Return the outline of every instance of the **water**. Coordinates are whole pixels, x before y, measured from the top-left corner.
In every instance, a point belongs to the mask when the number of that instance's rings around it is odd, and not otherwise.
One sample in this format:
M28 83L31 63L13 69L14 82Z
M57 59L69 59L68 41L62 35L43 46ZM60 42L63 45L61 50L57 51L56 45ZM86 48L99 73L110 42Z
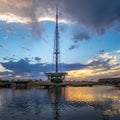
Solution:
M68 87L49 89L40 89L36 88L23 90L17 89L0 89L0 120L120 120L120 89L110 86L96 86L92 87Z

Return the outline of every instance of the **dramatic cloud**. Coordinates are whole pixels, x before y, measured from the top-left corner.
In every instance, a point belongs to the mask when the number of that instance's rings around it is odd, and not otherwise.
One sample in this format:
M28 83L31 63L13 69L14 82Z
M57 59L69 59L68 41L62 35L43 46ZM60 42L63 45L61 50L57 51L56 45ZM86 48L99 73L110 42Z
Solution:
M27 58L23 59L19 59L21 60L15 62L13 61L5 62L0 64L4 67L4 68L10 71L9 73L7 72L1 72L0 75L7 76L9 74L11 74L12 78L15 78L17 76L21 76L21 78L25 78L23 77L30 78L37 78L39 77L40 79L41 72L50 72L52 69L52 65L50 64L40 63L36 63L34 64L29 62L31 61Z
M53 13L53 11L50 6L51 2L48 1L50 0L21 0L23 1L19 0L1 0L0 3L1 6L0 11L0 20L8 22L14 22L27 23L29 24L30 23L31 28L32 26L32 32L37 35L39 35L43 32L43 28L42 25L39 24L39 20L40 21L46 20L44 19L47 18L49 19L49 15L50 17L51 15L50 11L51 12Z
M98 56L96 58L89 60L87 64L83 67L80 69L72 70L68 71L68 78L71 79L75 79L75 78L79 80L91 80L95 79L93 80L98 80L99 78L120 77L119 72L120 74L120 63L119 65L120 57L120 50L118 50L111 52L105 52L104 50L100 50L102 51L99 51Z
M91 66L78 70L74 70L68 71L68 77L67 75L68 78L74 80L72 79L83 80L97 80L101 78L109 78L116 77L120 77L119 73L120 71L120 64L119 66L111 68L112 69L107 69L103 67L99 67Z
M74 21L78 22L80 24L84 25L84 26L89 28L96 32L101 34L102 33L108 28L115 24L117 22L119 22L120 18L120 1L118 0L112 1L114 0L73 0L69 0L69 3L68 0L62 0L63 6L63 11Z
M41 77L41 73L45 74L43 73L45 72L49 72L53 71L53 64L43 63L39 63L41 59L42 58L36 57L35 56L35 60L39 62L37 63L31 63L31 62L28 58L22 59L21 59L18 61L10 61L2 63L1 62L1 67L5 69L6 70L8 71L1 71L0 74L1 75L5 77L5 78L9 78L8 74L9 76L10 74L10 78L16 78L16 76L21 76L21 78L25 78L23 77L30 78L34 78ZM64 67L64 70L67 71L79 69L85 68L88 65L84 65L79 63L75 63L73 64L61 64L62 67Z
M9 74L11 78L15 78L17 76L21 76L22 78L26 77L24 78L36 78L37 76L40 77L41 75L41 73L47 72L51 72L53 69L52 64L44 63L39 63L41 59L42 58L37 57L33 58L38 62L36 63L31 63L31 60L27 58L23 59L18 60L20 61L15 61L11 59L8 59L11 61L5 62L1 62L2 67L0 68L4 68L4 71L3 72L1 71L0 75L4 75L2 76L9 78ZM94 68L95 69L102 69L106 70L110 69L110 67L108 63L110 62L108 61L98 61L93 60L94 61L90 61L88 64L84 65L86 64L74 63L68 64L62 63L61 65L64 69L66 71L71 72L69 71L74 71L88 69Z
M113 1L113 0L68 0L60 0L59 2L60 20L64 22L66 22L77 23L93 31L100 34L102 33L108 28L112 26L116 23L120 21L120 1L118 0ZM37 33L42 31L39 25L38 24L39 21L47 20L51 20L54 21L55 11L55 7L56 1L44 0L1 0L0 3L1 7L0 8L0 20L3 20L9 22L13 22L30 23Z
M98 53L98 56L95 58L88 61L89 62L85 64L77 63L71 63L69 64L63 63L60 65L64 71L67 71L68 73L67 79L77 79L81 80L90 79L96 79L108 77L114 77L119 76L120 68L120 64L118 64L118 62L120 59L119 50L115 51L111 52L113 53L101 51L103 53L101 54ZM41 59L42 58L36 57L31 59L27 58L21 59L18 61L17 61L13 59L4 58L4 60L7 60L7 62L1 62L0 76L4 79L6 78L11 79L15 78L16 79L30 79L28 78L35 79L40 78L44 76L45 77L44 73L53 71L53 64L44 63L40 63Z

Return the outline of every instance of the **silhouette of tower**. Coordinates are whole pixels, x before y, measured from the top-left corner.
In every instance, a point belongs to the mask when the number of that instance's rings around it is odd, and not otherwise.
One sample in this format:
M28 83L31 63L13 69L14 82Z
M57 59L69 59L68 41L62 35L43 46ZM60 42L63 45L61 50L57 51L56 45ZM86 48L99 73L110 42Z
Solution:
M55 72L57 73L59 69L59 58L60 52L59 41L59 37L58 24L58 7L56 7L56 20L55 33L54 46L53 56L55 61Z
M59 31L58 26L59 28L58 23L58 2L56 5L56 19L55 28L55 32L54 47L53 53L54 61L54 67L55 65L54 69L55 68L54 72L48 73L44 73L49 77L47 78L53 82L54 82L54 80L58 82L60 82L61 80L61 83L64 78L65 80L65 75L68 74L64 72L60 72L59 67L60 56L59 58L60 54L60 50L59 43Z

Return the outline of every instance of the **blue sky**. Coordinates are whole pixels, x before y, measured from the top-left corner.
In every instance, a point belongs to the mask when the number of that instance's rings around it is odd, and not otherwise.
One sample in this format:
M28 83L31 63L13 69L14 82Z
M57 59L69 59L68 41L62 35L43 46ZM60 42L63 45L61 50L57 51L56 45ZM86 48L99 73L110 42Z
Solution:
M119 77L120 67L120 17L120 10L119 12L120 4L119 0L114 1L110 0L91 0L90 4L88 0L75 0L74 2L71 0L58 0L59 8L59 36L61 56L61 67L62 71L68 72L67 79L88 80L103 78L108 77ZM1 0L2 7L0 9L0 79L39 79L39 78L46 79L43 72L48 72L52 71L53 53L54 38L55 28L55 10L56 0L18 0Z

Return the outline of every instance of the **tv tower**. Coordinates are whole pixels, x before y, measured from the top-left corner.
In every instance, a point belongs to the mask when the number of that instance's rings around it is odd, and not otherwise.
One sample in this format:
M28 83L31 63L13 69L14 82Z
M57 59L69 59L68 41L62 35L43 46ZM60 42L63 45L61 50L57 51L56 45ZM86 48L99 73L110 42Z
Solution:
M60 62L59 58L60 59L59 55L60 57L60 53L59 40L59 31L58 27L59 29L58 22L58 2L57 0L56 7L56 14L55 29L55 35L54 44L53 55L55 62L54 60L55 64L54 62L55 68L54 72L48 73L44 73L49 77L47 78L53 82L59 82L57 83L62 82L63 79L65 79L65 75L68 74L64 72L60 72L59 69L59 60Z
M55 59L55 72L58 73L59 61L60 50L59 43L59 36L58 23L58 3L56 6L56 20L55 33L54 47L54 52L53 52Z

